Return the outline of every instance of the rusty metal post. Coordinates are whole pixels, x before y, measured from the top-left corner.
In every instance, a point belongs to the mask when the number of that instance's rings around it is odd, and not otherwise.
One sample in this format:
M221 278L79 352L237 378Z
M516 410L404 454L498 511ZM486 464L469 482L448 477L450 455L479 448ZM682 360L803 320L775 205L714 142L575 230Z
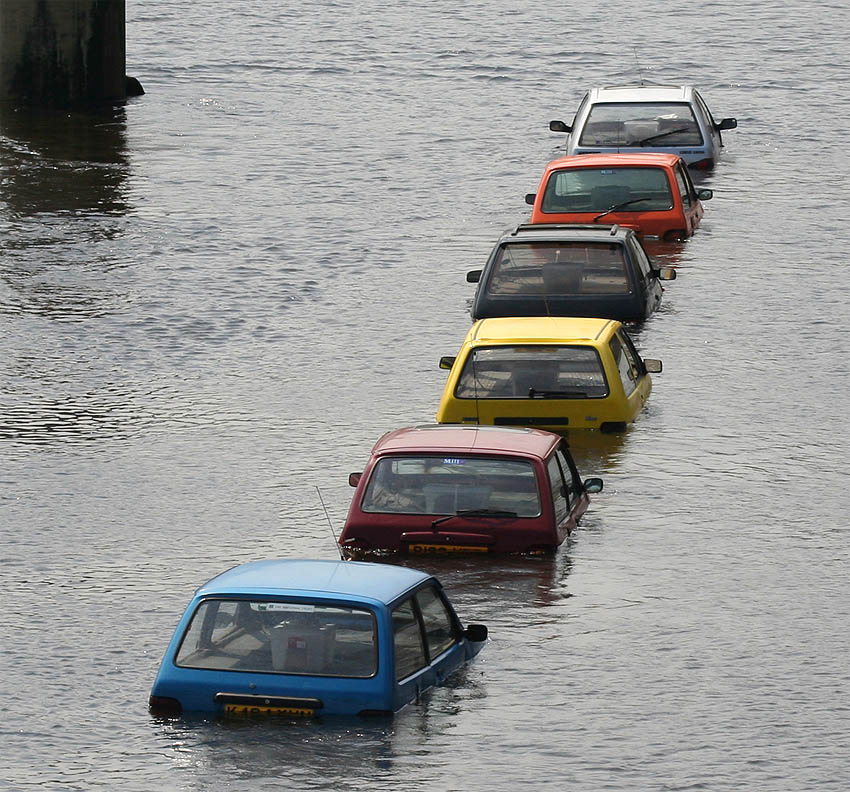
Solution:
M125 76L125 0L0 0L0 102L43 107L80 107L124 101L127 95L127 82Z

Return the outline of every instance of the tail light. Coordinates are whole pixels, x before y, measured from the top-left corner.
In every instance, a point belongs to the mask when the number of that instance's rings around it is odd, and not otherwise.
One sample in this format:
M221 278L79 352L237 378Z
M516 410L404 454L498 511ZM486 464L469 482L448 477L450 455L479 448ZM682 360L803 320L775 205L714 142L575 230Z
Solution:
M182 714L182 706L178 700L170 697L154 696L150 696L149 703L149 710L154 717L161 718L179 718Z

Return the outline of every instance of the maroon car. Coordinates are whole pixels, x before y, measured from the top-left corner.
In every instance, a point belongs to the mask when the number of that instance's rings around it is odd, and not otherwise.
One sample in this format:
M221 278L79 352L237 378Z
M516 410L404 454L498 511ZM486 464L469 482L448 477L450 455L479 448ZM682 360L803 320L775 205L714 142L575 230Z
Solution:
M349 483L356 488L339 544L351 558L376 551L427 554L460 553L544 553L554 551L573 530L589 505L588 493L601 491L604 482L599 478L581 480L564 437L532 428L488 426L430 425L399 429L386 434L376 443L363 473L351 473Z

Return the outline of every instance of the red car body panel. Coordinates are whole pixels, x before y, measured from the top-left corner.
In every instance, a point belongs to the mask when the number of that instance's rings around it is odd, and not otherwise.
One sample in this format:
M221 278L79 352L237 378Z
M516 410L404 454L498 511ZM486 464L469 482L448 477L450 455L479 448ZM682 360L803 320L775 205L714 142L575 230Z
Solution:
M633 153L577 155L562 157L547 164L534 200L530 223L592 223L601 211L597 208L586 211L543 211L543 204L547 186L554 173L561 171L582 168L631 168L642 167L663 169L666 174L672 197L672 208L660 210L641 210L638 204L623 210L605 214L597 222L605 224L615 224L635 230L641 238L654 237L661 239L680 239L690 237L699 226L704 210L694 188L683 159L675 154ZM687 205L682 196L676 174L687 186Z
M432 554L455 552L512 553L551 551L563 542L576 526L589 505L589 500L563 438L555 434L531 428L431 425L396 430L385 435L377 442L356 487L339 543L351 555L367 554L374 551ZM363 510L362 504L376 466L382 459L403 457L448 458L454 457L528 462L533 468L540 505L540 515L531 517L505 516L462 516L444 510L426 513L383 513ZM574 495L562 520L557 525L547 463L559 449L569 465Z

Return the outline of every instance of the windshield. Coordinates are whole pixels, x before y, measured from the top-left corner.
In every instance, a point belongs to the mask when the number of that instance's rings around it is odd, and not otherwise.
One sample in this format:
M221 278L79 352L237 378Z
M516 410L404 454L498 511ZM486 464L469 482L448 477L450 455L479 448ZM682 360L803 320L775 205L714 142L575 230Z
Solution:
M471 512L470 516L486 517L490 513L503 516L534 517L540 515L540 503L535 473L531 462L523 459L489 458L462 454L455 456L420 456L384 457L378 461L369 480L361 505L363 511L373 513L394 513L444 515Z
M553 172L547 183L541 207L544 213L585 212L603 213L617 206L617 211L653 211L668 210L673 207L673 199L666 169L659 167L634 166L630 167L601 168L581 167Z
M623 245L618 243L570 242L533 242L529 243L510 243L502 245L496 255L487 287L488 293L495 296L563 296L626 293L630 291Z
M358 608L282 601L209 599L200 603L184 636L175 661L178 666L215 670L267 672L346 677L371 677L377 671L377 646L375 620L370 611Z
M601 361L595 348L584 346L525 345L474 348L464 363L455 393L458 399L601 398L608 396L608 388Z
M703 139L690 105L686 103L647 103L630 102L626 103L602 103L593 105L580 135L579 146L624 146L647 147L694 146L702 145Z

